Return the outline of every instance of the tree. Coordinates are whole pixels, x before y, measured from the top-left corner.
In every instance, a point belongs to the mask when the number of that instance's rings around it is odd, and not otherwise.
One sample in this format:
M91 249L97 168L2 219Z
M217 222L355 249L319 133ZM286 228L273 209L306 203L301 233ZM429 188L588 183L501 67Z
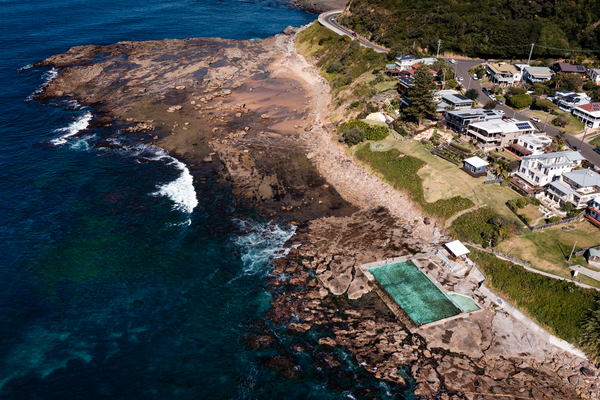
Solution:
M490 100L484 105L484 109L487 110L494 110L498 103L496 101Z
M456 80L452 79L450 79L446 81L446 86L447 86L453 89L457 87L459 84Z
M479 96L479 92L476 90L478 89L470 89L466 91L465 96L470 99L476 102Z
M559 115L559 116L553 119L552 118L551 124L555 126L563 128L568 124L569 120L567 116L567 115L562 114L564 115Z
M356 145L364 140L365 134L364 130L361 129L357 127L354 127L354 128L346 130L343 134L342 138L339 140L344 142L350 146Z
M530 95L526 94L516 94L510 98L510 105L515 108L519 109L523 109L528 107L531 106L531 105L533 101Z
M582 324L581 335L578 340L579 345L586 354L589 360L593 362L596 366L600 366L600 301L598 307L588 315L584 323Z
M431 74L428 67L422 65L416 70L414 78L414 83L412 87L410 87L406 95L409 104L404 110L404 115L410 120L420 123L422 118L426 115L434 115L436 111L436 104L434 100L434 93L436 89L436 85Z
M535 105L545 111L558 109L557 108L559 107L557 105L546 99L539 98L535 100Z

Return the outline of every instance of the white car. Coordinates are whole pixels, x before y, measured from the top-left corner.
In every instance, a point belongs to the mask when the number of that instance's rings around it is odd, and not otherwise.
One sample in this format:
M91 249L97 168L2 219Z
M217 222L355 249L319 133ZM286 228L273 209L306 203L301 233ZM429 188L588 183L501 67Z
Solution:
M502 110L496 110L502 115L504 115L506 113Z
M531 121L538 122L538 123L542 121L537 117L534 116L529 119L533 120Z
M454 59L450 59L449 62L453 64L457 63L456 62Z
M460 76L456 79L458 79L458 81L463 81L463 77Z
M478 80L478 77L475 73L472 77L473 80Z

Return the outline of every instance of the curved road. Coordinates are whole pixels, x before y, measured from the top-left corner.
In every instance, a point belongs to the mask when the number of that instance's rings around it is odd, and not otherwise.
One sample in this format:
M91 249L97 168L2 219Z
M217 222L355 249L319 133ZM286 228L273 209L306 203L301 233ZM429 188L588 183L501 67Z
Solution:
M472 88L476 89L479 93L479 99L482 103L486 103L487 96L482 90L483 88L480 82L472 79L468 72L473 67L478 64L485 63L485 60L467 59L456 59L454 64L450 64L453 68L456 75L463 77L462 83L467 89ZM334 10L319 15L318 19L320 24L338 34L355 39L354 33L337 22L336 18L344 10ZM579 138L572 135L566 135L564 139L567 144L573 148L579 149L584 158L591 162L596 166L600 166L600 155L594 151L594 147L586 143L581 144L581 135ZM538 123L530 120L530 118L504 105L498 105L496 109L504 111L507 117L519 120L532 122L540 131L544 131L550 136L557 136L560 130L551 125L545 121ZM371 43L362 37L358 36L359 41L362 46L374 49L377 53L386 53L389 51L382 47Z
M355 36L354 32L344 27L337 22L337 16L344 11L342 10L335 10L320 14L318 18L320 24L338 34L342 36L347 36L353 39L358 38L360 44L365 47L371 48L379 53L387 53L388 50L380 46L371 43L365 39L359 36Z

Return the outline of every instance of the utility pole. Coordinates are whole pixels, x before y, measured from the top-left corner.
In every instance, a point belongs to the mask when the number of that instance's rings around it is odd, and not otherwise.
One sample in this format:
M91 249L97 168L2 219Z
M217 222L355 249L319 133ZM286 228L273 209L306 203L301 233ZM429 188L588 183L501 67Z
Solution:
M440 57L439 56L439 52L441 41L441 39L438 39L438 43L437 52L436 58Z
M542 130L543 131L545 132L546 127L549 117L551 109L549 108L548 107L548 111L546 120L544 124L544 126Z
M575 247L577 243L577 241L575 241L575 242L570 255L568 261L569 263L571 260L571 258Z
M531 45L531 48L527 64L528 66L530 63L531 58L534 47L535 44L533 42Z
M582 144L583 146L584 141L587 131L587 123L585 123L584 133L580 144L579 149L580 151L582 148Z

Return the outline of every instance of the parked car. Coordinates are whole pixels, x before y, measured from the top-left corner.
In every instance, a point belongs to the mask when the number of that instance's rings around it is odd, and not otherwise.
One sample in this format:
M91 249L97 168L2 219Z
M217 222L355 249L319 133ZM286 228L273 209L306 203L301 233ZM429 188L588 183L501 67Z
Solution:
M497 110L500 114L504 115L506 113L502 110Z
M478 77L475 73L472 77L473 80L478 80Z
M502 100L498 99L494 100L500 105L504 105L503 104Z
M453 64L457 63L456 62L454 59L450 59L449 62Z
M460 76L456 79L458 79L458 81L463 81L463 77Z
M537 117L534 116L529 119L533 120L531 121L538 122L538 123L542 121Z
M600 154L600 146L596 146L598 147L595 147L594 151Z

